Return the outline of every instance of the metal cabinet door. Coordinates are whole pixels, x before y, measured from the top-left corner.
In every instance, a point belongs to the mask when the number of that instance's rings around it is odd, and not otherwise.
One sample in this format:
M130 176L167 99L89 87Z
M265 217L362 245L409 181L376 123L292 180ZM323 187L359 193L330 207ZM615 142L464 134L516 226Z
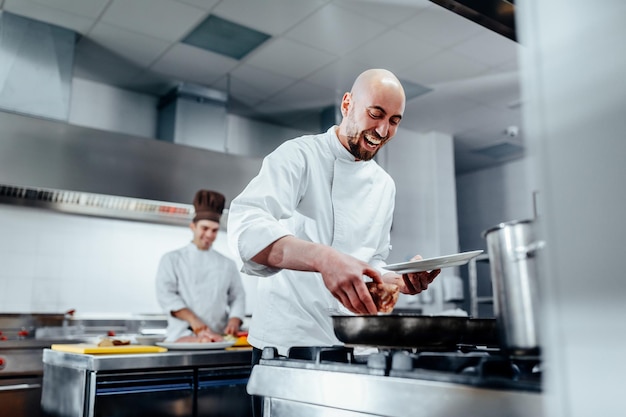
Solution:
M251 366L243 366L245 367L200 369L198 371L197 400L197 417L252 417L252 408L251 397L247 394L246 387L251 371Z
M185 371L170 371L97 375L95 397L93 407L93 416L98 417L188 417L193 415L194 391L194 375L192 370Z
M41 377L13 377L9 378L0 378L0 417L34 417L42 415L40 407L41 391L41 387L42 381Z

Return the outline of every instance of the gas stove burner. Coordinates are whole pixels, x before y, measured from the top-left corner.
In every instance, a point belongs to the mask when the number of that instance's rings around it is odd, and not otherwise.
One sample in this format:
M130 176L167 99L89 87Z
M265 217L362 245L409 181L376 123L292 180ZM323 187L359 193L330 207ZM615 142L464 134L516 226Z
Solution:
M442 353L434 352L415 354L403 352L397 352L393 355L389 375L398 377L460 383L477 386L501 389L517 389L541 392L541 362L538 357L512 358L498 352L494 353L477 351L465 353Z
M290 349L287 357L279 356L276 349L272 347L264 348L261 360L262 365L337 372L395 377L420 380L447 382L499 389L511 389L537 392L541 392L541 359L537 356L512 357L500 349L465 345L454 351L434 351L424 352L413 349L380 349L376 352L361 356L355 355L354 348L346 346L314 347L295 347Z

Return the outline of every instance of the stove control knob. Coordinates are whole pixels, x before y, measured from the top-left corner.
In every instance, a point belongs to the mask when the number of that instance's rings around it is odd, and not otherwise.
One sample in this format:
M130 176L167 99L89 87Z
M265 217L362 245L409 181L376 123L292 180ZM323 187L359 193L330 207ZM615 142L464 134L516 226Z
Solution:
M413 369L413 358L403 351L393 353L391 369L398 371L409 371Z
M387 370L389 362L389 355L385 352L378 352L372 354L368 356L367 363L368 368L377 369Z
M0 371L2 371L6 366L6 362L5 358L1 357L0 358Z

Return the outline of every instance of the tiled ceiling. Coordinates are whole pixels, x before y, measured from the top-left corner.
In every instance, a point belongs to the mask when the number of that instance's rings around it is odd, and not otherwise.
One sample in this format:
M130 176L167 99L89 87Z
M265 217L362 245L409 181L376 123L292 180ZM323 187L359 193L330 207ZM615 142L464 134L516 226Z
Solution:
M400 79L413 85L408 90L421 92L408 100L401 128L419 132L438 131L454 135L457 174L495 165L519 156L515 154L504 159L476 150L502 144L519 145L523 151L523 131L514 137L507 134L507 127L521 125L518 55L522 47L515 42L427 0L0 0L0 8L11 13L71 29L80 34L76 50L74 76L158 96L163 95L180 82L199 84L228 92L230 112L312 131L319 131L319 115L323 109L336 104L359 72L370 67L383 67L394 71ZM182 42L210 15L269 36L260 46L238 59Z

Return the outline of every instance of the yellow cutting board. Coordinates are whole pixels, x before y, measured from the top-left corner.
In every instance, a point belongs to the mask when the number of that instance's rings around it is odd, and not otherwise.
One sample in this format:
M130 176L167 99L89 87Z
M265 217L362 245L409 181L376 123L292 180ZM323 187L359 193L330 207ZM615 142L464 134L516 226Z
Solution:
M131 344L129 345L107 346L98 346L94 344L78 343L80 344L52 344L50 349L54 350L73 353L90 354L117 354L140 353L155 353L166 352L167 348L149 345L135 345Z

